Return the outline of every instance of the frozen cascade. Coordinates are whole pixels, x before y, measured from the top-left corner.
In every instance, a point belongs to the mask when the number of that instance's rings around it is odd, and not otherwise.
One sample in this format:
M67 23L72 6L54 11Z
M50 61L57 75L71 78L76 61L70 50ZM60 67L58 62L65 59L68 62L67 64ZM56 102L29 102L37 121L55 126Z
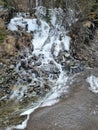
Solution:
M39 0L36 0L36 7L38 7L38 4Z
M22 29L25 30L25 26L28 25L28 29L27 31L33 35L32 44L34 48L34 51L30 55L28 51L28 54L22 60L27 62L30 60L32 68L33 66L39 71L38 74L39 76L37 77L35 73L31 73L30 70L26 70L22 68L21 65L21 60L18 64L16 68L16 71L18 71L21 77L25 77L25 74L31 74L32 77L32 82L28 85L32 85L34 83L33 81L39 81L43 86L42 82L44 82L44 80L47 80L51 87L51 91L48 92L45 97L39 99L37 103L32 104L20 115L28 115L27 119L20 125L16 126L14 126L11 128L10 129L16 128L21 129L25 128L31 112L33 112L36 108L45 106L49 106L59 101L59 97L67 92L68 87L66 84L68 77L66 73L67 72L62 69L62 65L55 60L56 59L58 58L60 51L64 51L68 53L71 53L69 52L70 48L70 37L69 37L65 34L67 33L65 29L62 25L62 19L63 21L61 14L63 15L63 12L61 8L57 9L49 10L49 12L50 22L45 22L47 21L45 17L46 12L46 8L44 7L38 7L36 13L36 15L38 19L31 19L20 17L16 17L12 19L11 20L8 26L8 29L12 31L18 31L18 26L21 26ZM38 66L37 67L34 63L36 62L33 60L33 57L37 57L37 62L41 62L42 63ZM17 89L15 93L14 91L14 95L11 95L12 98L17 97L18 93L18 91ZM36 0L36 8L38 5L38 0ZM20 97L22 97L23 93L21 92L20 91L21 95ZM29 88L25 88L23 91L24 93L24 91ZM20 70L20 66L22 69L23 70ZM18 99L16 100L20 100L22 99ZM46 74L46 75L44 74L45 72Z

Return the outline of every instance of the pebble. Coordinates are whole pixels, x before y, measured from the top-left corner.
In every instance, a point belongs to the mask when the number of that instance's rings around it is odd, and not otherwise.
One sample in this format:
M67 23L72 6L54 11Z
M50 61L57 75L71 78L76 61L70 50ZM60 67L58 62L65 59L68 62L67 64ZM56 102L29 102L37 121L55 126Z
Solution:
M69 53L65 53L65 57L68 58L70 57L70 54Z
M14 65L9 65L11 66L8 68L13 69L16 67Z

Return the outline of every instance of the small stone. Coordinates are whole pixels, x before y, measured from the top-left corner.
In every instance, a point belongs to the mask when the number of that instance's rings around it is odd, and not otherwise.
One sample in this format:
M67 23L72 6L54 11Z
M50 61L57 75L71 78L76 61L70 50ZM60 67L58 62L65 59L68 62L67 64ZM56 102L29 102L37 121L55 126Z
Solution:
M65 57L68 58L70 57L70 54L69 53L65 53Z
M27 82L30 83L32 82L32 78L31 77L27 77Z
M22 59L21 64L21 66L25 69L27 69L28 65L27 61L23 61Z
M14 65L10 65L9 69L10 67L10 69L14 69Z
M33 97L37 96L36 92L33 91L32 94L32 96L35 96Z
M37 62L36 61L35 66L39 66L43 63L40 62Z
M92 25L94 28L94 24L90 21L85 21L83 24L84 27L86 27L90 28Z

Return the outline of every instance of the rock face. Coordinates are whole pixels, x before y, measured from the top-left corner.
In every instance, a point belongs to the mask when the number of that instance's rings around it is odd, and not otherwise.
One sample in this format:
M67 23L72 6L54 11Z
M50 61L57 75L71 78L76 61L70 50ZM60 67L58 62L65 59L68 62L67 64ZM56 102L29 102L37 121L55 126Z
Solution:
M87 77L91 75L94 75L98 77L98 70L86 70L86 71L79 74L74 77L74 81L70 83L70 89L68 95L65 95L64 99L56 105L46 108L40 108L37 110L32 114L31 115L27 128L25 130L47 130L86 130L97 130L98 128L98 122L97 124L98 118L98 98L98 94L95 94L89 90L89 85L86 81Z
M97 64L97 58L96 60L97 56L98 48L97 49L98 44L97 46L98 42L98 37L96 25L93 25L94 24L89 21L87 23L87 20L85 24L84 24L80 22L79 25L78 24L77 22L78 27L77 25L77 27L74 28L77 29L73 32L77 32L75 33L77 34L73 33L71 46L72 50L71 49L72 53L71 53L74 58L79 60L81 61L85 61L85 62L88 66L93 67L95 66L98 67ZM91 25L89 25L90 23ZM91 27L88 27L89 26ZM81 28L78 28L79 27Z
M72 37L71 48L72 53L71 53L74 58L80 60L80 61L84 61L87 65L87 66L94 67L94 66L98 67L97 64L97 53L98 49L97 47L98 41L98 37L97 39L98 35L97 33L98 25L97 27L98 22L97 19L98 19L97 17L98 13L97 9L98 7L98 3L90 2L90 6L89 4L85 6L83 11L82 9L83 16L82 17L80 12L80 17L78 21L72 25L72 30L71 28L70 36ZM81 3L80 1L80 7L84 6L83 5L82 1Z

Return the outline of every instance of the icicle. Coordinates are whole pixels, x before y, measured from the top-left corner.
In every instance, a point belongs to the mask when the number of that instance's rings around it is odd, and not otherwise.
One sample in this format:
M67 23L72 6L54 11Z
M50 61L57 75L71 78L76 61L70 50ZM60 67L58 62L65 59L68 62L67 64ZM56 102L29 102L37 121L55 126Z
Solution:
M38 7L38 0L36 0L36 7Z

